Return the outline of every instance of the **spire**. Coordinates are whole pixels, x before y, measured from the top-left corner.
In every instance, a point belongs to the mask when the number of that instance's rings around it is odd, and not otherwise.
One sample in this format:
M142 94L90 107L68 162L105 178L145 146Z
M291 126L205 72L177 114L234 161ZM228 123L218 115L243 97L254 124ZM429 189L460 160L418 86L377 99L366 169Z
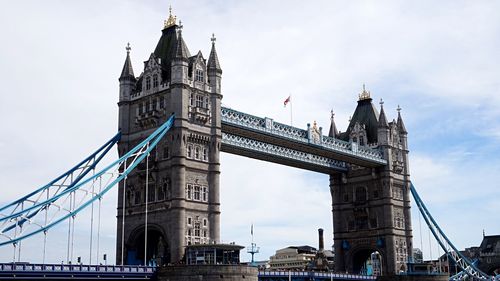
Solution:
M389 127L385 114L383 107L384 102L381 98L380 103L381 109L378 122L378 126L381 127L387 128Z
M169 6L169 17L168 19L164 21L164 29L165 29L172 26L176 25L176 21L177 17L172 15L172 8L173 7Z
M339 134L334 121L334 113L332 108L331 113L331 123L328 136L331 137L337 138Z
M401 115L401 107L398 105L397 109L398 113L397 125L399 129L400 132L404 134L407 134L407 131L403 122Z
M129 43L128 42L126 48L127 54L126 59L124 65L119 79L120 81L124 79L131 79L135 81L135 78L133 70L132 65L130 58L130 52L131 48Z
M218 71L222 72L219 62L217 54L215 47L215 43L216 39L214 34L212 34L212 39L211 37L212 44L212 48L209 57L207 67L208 65L208 69L214 69Z
M179 21L178 32L177 44L176 45L175 53L174 57L180 59L178 58L187 60L189 56L189 52L183 39L182 38L182 27L183 29L182 23L183 22Z
M360 102L362 100L372 99L370 97L371 94L370 91L366 91L365 84L363 84L363 91L359 94L359 98Z

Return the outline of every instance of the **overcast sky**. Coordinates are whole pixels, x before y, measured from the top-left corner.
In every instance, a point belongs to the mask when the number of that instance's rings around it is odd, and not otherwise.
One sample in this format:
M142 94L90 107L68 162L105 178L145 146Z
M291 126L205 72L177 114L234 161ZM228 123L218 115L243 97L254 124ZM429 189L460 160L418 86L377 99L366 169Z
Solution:
M355 108L358 95L364 82L375 101L384 98L386 114L390 120L396 117L396 108L399 103L409 135L411 179L437 221L459 249L480 245L483 228L486 234L500 234L500 158L500 22L499 1L173 1L5 1L0 12L0 121L0 204L4 204L44 184L76 163L112 136L117 130L118 79L125 57L125 46L128 41L132 47L131 56L136 76L141 74L143 63L156 46L170 4L184 26L183 36L192 55L199 50L208 58L211 33L217 36L216 46L223 71L222 89L224 105L238 110L288 123L290 112L282 106L284 99L292 93L294 126L304 128L315 120L324 128L329 128L330 109L334 110L338 128L344 131ZM309 245L317 247L317 227L325 228L326 245L332 245L331 203L328 185L328 176L227 154L221 156L221 239L226 242L234 241L245 246L250 244L250 226L253 221L256 243L262 248L257 260L268 259L277 249L292 245ZM114 260L116 192L112 192L105 199L100 253L107 253ZM65 258L64 227L49 236L49 262L59 262ZM88 260L88 228L86 222L80 222L77 235L82 237L74 254ZM42 261L39 241L26 243L23 260ZM414 246L420 247L420 232L417 208L413 208ZM11 261L12 250L0 247L0 262ZM428 230L422 229L424 254L429 257ZM438 247L433 245L432 252L435 259ZM248 260L246 252L241 259Z

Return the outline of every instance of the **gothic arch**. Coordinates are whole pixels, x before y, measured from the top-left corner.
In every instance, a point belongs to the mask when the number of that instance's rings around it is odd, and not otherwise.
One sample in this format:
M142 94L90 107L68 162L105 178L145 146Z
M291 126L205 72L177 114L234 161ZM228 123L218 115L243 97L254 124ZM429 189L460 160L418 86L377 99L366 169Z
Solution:
M348 252L346 258L347 264L353 265L350 272L358 275L361 271L365 262L370 258L372 253L378 252L382 261L382 265L384 266L386 258L385 256L385 252L381 250L377 247L373 247L366 245L355 247Z
M160 225L154 224L148 224L148 240L146 256L146 264L153 264L162 265L170 260L170 244L169 246L166 233ZM144 264L145 240L145 231L144 224L135 228L130 234L126 244L126 258L127 264Z

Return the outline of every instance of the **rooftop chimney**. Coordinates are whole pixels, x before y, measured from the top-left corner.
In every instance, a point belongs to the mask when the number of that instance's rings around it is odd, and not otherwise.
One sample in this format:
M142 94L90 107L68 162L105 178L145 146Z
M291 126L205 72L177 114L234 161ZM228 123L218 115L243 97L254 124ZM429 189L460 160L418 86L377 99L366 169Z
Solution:
M321 228L318 229L319 241L319 247L318 251L321 252L325 251L324 250L324 246L323 229Z

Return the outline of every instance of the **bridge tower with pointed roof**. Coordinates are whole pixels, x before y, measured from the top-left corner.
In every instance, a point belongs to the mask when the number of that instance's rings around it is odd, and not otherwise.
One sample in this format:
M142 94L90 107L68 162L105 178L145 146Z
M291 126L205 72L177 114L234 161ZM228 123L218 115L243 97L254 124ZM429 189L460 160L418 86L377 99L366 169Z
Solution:
M374 105L369 92L363 86L363 90L359 97L355 111L345 132L337 132L333 117L329 136L351 142L351 147L369 147L381 150L387 160L387 165L377 168L368 168L350 164L347 172L336 174L330 176L330 189L331 193L334 235L334 245L336 257L335 270L341 272L359 273L364 263L373 253L378 254L382 261L382 271L386 274L394 274L406 270L406 264L412 253L412 234L410 208L410 178L408 160L408 153L407 132L401 116L399 105L397 121L388 122L381 99L380 106L380 114Z
M129 175L126 180L120 182L118 194L116 264L138 264L151 263L162 264L179 262L183 257L185 245L220 242L220 215L219 184L220 164L219 157L221 141L221 78L222 72L215 48L215 39L213 35L210 55L207 62L200 50L196 55L191 55L182 35L182 26L170 12L169 18L165 21L161 36L154 51L144 63L144 70L137 78L134 74L130 54L131 47L127 45L127 56L119 79L120 89L118 106L119 110L119 127L123 135L118 148L120 156L141 141L172 114L176 116L174 125L147 160L140 164L134 173Z

